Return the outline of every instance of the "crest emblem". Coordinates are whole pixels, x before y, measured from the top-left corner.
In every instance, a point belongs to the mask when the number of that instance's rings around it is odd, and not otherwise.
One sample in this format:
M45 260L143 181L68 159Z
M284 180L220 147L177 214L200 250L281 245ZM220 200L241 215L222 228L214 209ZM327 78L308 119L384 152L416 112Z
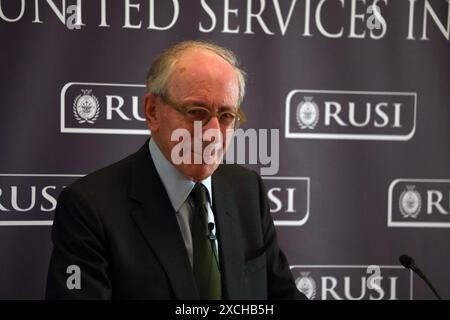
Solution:
M319 109L317 105L313 100L313 96L304 96L302 101L298 104L296 111L296 116L297 122L301 129L305 129L306 128L310 129L314 129L318 122L319 118Z
M416 190L414 185L407 185L407 189L403 191L399 198L399 208L404 219L409 217L416 218L421 210L422 201L420 193Z
M313 278L309 276L309 272L301 272L301 277L298 277L295 281L296 286L298 290L304 294L307 298L311 300L315 299L317 288L316 284Z
M73 112L74 116L79 124L87 122L93 124L97 119L99 115L99 109L100 111L99 102L95 95L91 94L92 90L81 89L82 93L77 96L74 100L73 107Z

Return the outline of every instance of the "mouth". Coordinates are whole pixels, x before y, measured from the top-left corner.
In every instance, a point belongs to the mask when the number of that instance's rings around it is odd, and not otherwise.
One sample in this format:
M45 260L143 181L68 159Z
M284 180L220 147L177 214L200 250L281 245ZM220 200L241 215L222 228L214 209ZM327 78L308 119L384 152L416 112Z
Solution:
M210 147L211 149L206 152L203 152L205 151L199 153L199 152L192 150L191 151L191 155L192 155L191 159L193 159L194 163L194 164L205 165L210 165L219 163L221 160L221 154L220 149L218 150L214 148Z
M209 148L208 149L209 152L210 150L210 153L215 154L216 152L224 149L224 147L222 143L209 143L207 144L203 144L201 150L198 150L198 148L191 148L191 153L194 154L198 155L203 156L205 149Z

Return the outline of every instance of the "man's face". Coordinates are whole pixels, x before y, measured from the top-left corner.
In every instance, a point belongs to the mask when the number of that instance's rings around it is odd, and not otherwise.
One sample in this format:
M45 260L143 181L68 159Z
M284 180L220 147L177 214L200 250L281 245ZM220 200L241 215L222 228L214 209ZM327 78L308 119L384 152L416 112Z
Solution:
M168 81L168 96L173 103L182 110L194 106L202 106L212 111L219 112L227 110L237 111L238 104L239 90L237 75L232 66L221 57L205 49L190 49L181 54ZM146 95L145 110L148 125L152 133L152 137L166 158L181 172L187 177L197 182L210 176L217 169L218 163L222 160L220 154L213 154L214 160L212 164L205 163L204 155L205 147L212 141L204 141L201 150L194 150L194 140L202 137L194 136L194 124L188 120L184 115L167 104L164 100L149 93ZM187 129L191 138L190 163L175 164L172 158L172 149L181 142L177 141L171 141L172 134L176 129ZM228 130L234 128L221 125L217 117L213 117L197 133L203 133L207 130L213 129L222 136L222 147L224 153L228 146L228 139L225 139ZM201 163L194 163L195 151L201 158Z

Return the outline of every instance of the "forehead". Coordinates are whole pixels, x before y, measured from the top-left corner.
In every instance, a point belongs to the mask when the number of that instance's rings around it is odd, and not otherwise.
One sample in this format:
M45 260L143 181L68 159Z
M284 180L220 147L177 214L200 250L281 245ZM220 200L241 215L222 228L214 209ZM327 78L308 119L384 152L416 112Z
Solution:
M229 95L238 97L239 92L238 79L236 71L233 66L224 59L215 53L206 49L196 48L188 49L179 56L176 62L168 83L169 90L172 94L181 95L204 94Z

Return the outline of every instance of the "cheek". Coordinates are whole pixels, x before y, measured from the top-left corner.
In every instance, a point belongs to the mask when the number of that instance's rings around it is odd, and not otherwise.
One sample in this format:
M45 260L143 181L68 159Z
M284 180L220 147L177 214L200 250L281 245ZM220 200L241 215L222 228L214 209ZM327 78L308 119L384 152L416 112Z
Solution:
M225 149L228 148L229 145L233 137L233 133L235 133L231 130L222 130L221 133L222 133L223 145Z
M164 144L167 153L171 154L172 150L175 146L179 147L180 143L189 143L190 147L192 148L194 144L193 137L194 137L192 128L186 126L182 121L178 121L173 119L165 119L160 129L160 135L162 144Z
M163 114L160 119L161 120L160 125L160 129L163 137L165 137L170 142L170 138L175 130L179 129L184 128L184 124L182 120L176 118L172 115L167 114Z

